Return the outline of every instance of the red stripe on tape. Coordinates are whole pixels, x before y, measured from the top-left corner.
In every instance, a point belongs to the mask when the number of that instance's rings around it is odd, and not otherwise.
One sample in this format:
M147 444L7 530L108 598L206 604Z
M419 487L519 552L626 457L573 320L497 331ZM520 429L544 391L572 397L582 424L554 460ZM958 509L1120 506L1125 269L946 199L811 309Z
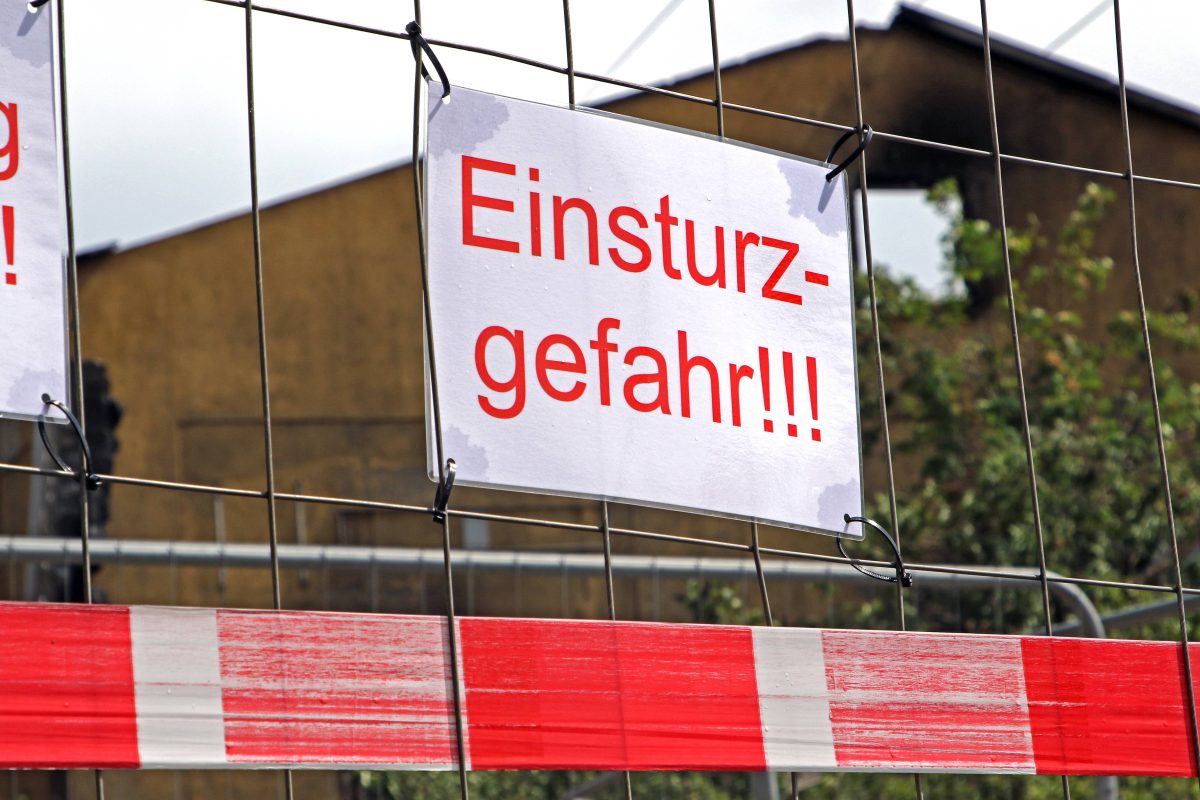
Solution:
M36 604L0 604L0 626L4 640L0 655L0 764L7 768L139 767L128 608L109 606L96 607Z
M444 618L301 612L255 612L219 611L218 620L226 749L230 761L266 764L378 764L444 767L455 762L455 742Z
M914 634L910 633L825 631L823 643L835 748L839 767L1032 772L1033 767L1019 643L1015 637Z
M664 769L765 770L752 638L750 628L568 621L459 618L471 764L476 769Z
M1190 734L1180 645L1164 642L1031 638L1021 640L1034 748L1038 772L1051 774L1188 776L1197 774L1190 753ZM1200 653L1193 650L1193 660L1200 665Z

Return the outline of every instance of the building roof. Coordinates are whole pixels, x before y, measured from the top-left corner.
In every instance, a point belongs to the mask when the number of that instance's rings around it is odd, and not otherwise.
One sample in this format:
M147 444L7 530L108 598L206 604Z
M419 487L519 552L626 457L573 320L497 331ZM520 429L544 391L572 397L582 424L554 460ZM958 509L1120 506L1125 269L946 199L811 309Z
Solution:
M1034 70L1079 88L1108 96L1116 96L1117 83L1103 74L1081 67L1005 38L991 35L991 50L993 61L1004 61ZM907 5L901 5L888 30L908 28L922 31L979 51L983 50L983 37L982 32L957 21ZM1145 90L1126 87L1129 105L1194 127L1200 127L1200 111L1186 105Z
M1077 89L1115 99L1118 84L1106 75L1071 63L1007 38L991 35L991 52L994 63L1016 65L1042 74ZM984 42L981 31L955 20L902 3L886 28L862 25L859 29L875 35L885 35L891 31L914 31L934 37L981 54ZM1126 87L1129 107L1194 128L1200 128L1200 110L1145 90ZM126 246L122 244L107 243L79 256L98 261L115 252L151 244L244 215L248 208L196 222ZM272 199L262 204L264 208L283 205L307 196L362 180L406 165L408 160L384 165ZM724 69L733 69L770 61L777 57L821 44L842 43L844 38L817 37L722 62ZM711 75L712 69L704 68L658 84L658 88L677 89L686 83ZM641 94L636 89L604 101L601 106L611 108L627 98Z
M992 33L990 38L993 62L1014 64L1046 75L1080 89L1115 98L1118 84L1107 75L1056 57L1049 53ZM859 24L859 30L877 33L908 29L922 32L981 53L983 49L982 31L954 19L901 3L887 28ZM1155 114L1192 127L1200 127L1200 110L1178 101L1144 89L1126 86L1129 107ZM844 42L842 38L817 37L790 43L736 59L723 59L723 68L733 68L769 60L780 55L822 43ZM711 74L712 69L702 68L658 85L660 88L671 89ZM638 92L632 91L605 103L609 105Z

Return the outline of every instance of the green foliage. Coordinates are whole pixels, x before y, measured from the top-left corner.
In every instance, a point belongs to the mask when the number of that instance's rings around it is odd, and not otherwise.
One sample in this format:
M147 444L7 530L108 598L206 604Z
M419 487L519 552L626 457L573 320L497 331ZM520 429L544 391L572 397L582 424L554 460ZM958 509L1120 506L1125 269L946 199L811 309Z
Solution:
M1008 231L1015 298L1046 548L1052 568L1071 575L1123 580L1157 578L1170 551L1140 316L1122 309L1110 320L1096 319L1114 262L1094 252L1095 233L1112 198L1110 192L1090 184L1056 237L1045 236L1036 220ZM957 191L949 181L930 192L931 201L950 218L945 245L947 274L970 284L999 283L995 314L976 316L969 296L929 297L907 280L894 280L881 270L876 278L882 336L900 484L899 515L908 553L924 561L1036 566L1037 556L1018 382L1009 319L1000 231L982 220L965 220L950 199ZM1190 318L1195 296L1181 295L1176 309L1150 312L1149 325L1157 350L1156 373L1180 530L1200 523L1200 453L1192 446L1200 433L1200 384L1185 385L1167 364L1171 358L1200 346L1200 333ZM999 616L1007 633L1034 625L1037 602L1013 604ZM995 625L995 610L981 607L966 615L967 627ZM1104 606L1148 599L1108 590L1096 598ZM867 308L860 308L860 330L869 336L870 320ZM864 409L875 409L871 387L864 387ZM887 518L885 498L874 500L874 512ZM945 629L933 608L927 626ZM865 340L863 359L874 356Z
M598 773L584 773L515 771L476 773L470 776L472 797L481 800L516 800L561 797L577 782L582 783L594 777ZM359 776L363 800L454 800L460 797L457 772L430 773L414 772L381 773L375 772L361 772Z
M723 582L691 579L687 582L683 595L678 598L690 612L693 621L699 623L737 625L760 625L766 620L763 613L759 607L747 607L740 594L731 584Z
M1015 304L1009 305L1002 233L986 221L963 218L952 180L932 188L928 198L948 220L943 263L951 293L932 297L914 282L877 269L875 283L897 471L899 520L907 555L914 560L985 565L1038 565L1020 397L1010 325L1014 307L1019 329L1048 567L1071 576L1169 583L1170 546L1141 321L1130 296L1119 303L1104 294L1115 263L1095 250L1097 232L1113 199L1110 191L1089 184L1057 233L1047 233L1036 218L1007 230ZM1200 331L1191 318L1200 302L1196 292L1181 292L1173 308L1151 311L1147 323L1156 348L1156 375L1179 531L1196 530L1200 516L1200 384L1184 382L1167 363L1200 348ZM1041 608L1037 591L1008 591L955 597L925 593L909 623L914 628L1010 633L1039 629ZM1057 777L926 775L924 797L1047 800L1063 796ZM633 775L635 796L720 800L750 796L748 776L661 772ZM472 796L483 799L556 797L601 775L594 772L502 772L471 775ZM762 613L726 584L691 580L680 598L698 623L762 624ZM362 799L431 800L458 797L456 774L362 773ZM914 796L911 775L828 775L802 796L819 800ZM864 447L877 453L880 445L867 279L860 273L858 291ZM1122 779L1122 796L1130 799L1190 797L1190 781ZM1088 589L1101 610L1162 598L1115 589ZM862 625L889 616L890 595L882 592L859 606ZM1131 633L1146 637L1175 638L1170 619ZM1095 797L1092 779L1073 779L1072 797ZM619 781L587 794L595 799L624 796ZM870 515L888 520L887 497L871 498Z
M986 222L962 217L953 181L936 186L928 196L950 223L944 245L946 274L967 289L936 298L881 268L876 275L881 341L897 467L899 525L909 558L928 562L1037 566L1038 556L1011 323L1014 308L1018 324L1048 568L1071 576L1170 584L1170 542L1142 326L1134 296L1115 298L1104 293L1115 265L1110 257L1095 252L1095 235L1113 198L1109 191L1089 184L1057 235L1048 235L1036 218L1006 231L1013 278L1009 303L1001 231ZM1200 348L1200 331L1191 317L1198 303L1194 292L1183 291L1172 308L1149 311L1147 323L1155 349L1155 370L1178 529L1189 532L1200 521L1200 384L1185 382L1169 365ZM1015 633L1040 629L1042 611L1036 591L962 594L953 601L927 593L909 624L920 629ZM1062 796L1057 780L939 776L927 778L926 797L1042 798ZM812 797L911 796L911 783L894 776L859 776L850 782L830 777L830 794L813 793ZM1122 779L1123 798L1191 797L1191 785L1176 780ZM1101 610L1156 601L1165 596L1108 588L1087 590ZM874 366L865 275L859 288L860 364ZM867 443L879 446L876 386L862 386ZM1150 638L1179 638L1171 619L1124 634ZM889 615L883 600L864 605L861 623ZM1090 779L1072 780L1074 797L1094 796ZM871 514L889 519L887 497L872 497ZM1185 567L1185 580L1195 579L1195 564Z
M586 771L505 771L472 773L469 777L472 798L479 800L546 800L566 797L574 790L591 786L582 796L592 800L621 800L625 797L622 773ZM635 798L666 797L682 800L728 800L751 797L750 777L744 773L663 772L659 773L634 773L630 779ZM428 773L416 772L383 773L379 772L361 772L358 776L358 800L456 800L460 797L457 772Z

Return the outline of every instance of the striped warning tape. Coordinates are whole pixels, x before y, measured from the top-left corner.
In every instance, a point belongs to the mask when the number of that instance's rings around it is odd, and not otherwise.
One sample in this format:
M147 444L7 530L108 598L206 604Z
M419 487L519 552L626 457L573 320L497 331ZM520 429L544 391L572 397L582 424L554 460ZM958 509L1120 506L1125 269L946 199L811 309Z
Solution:
M1051 638L556 620L459 618L467 755L472 769L841 770L998 772L1185 776L1197 773L1189 752L1180 647L1174 643ZM433 770L455 767L454 724L445 618L418 616L0 603L0 767L366 767Z

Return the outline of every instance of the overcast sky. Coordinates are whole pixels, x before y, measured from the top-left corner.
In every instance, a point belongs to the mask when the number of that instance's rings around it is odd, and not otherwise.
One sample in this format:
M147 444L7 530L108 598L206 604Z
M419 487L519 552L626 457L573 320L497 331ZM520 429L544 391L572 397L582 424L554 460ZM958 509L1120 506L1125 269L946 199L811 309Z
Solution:
M80 0L67 3L69 102L79 241L84 248L116 241L126 246L244 209L249 201L245 100L243 11L199 0ZM255 60L261 190L265 199L287 196L405 159L410 148L412 64L407 42L259 14L255 18ZM578 0L572 5L577 68L645 83L660 82L705 67L710 61L706 0ZM506 50L553 63L565 64L561 0L523 0L518 4L478 0L425 0L424 27L429 36ZM1200 4L1178 0L1127 0L1123 13L1129 82L1200 107L1193 34L1200 29ZM817 37L845 36L847 20L842 0L717 0L721 54L725 62ZM565 79L551 73L486 57L444 50L440 54L453 83L538 101L566 103ZM1098 0L993 0L989 6L993 34L1043 49L1096 9ZM273 0L275 6L399 31L413 17L411 6L394 0ZM1112 12L1106 5L1055 54L1100 73L1116 75ZM971 0L932 0L914 5L979 26L979 5ZM888 0L859 0L859 23L885 25L897 6ZM593 103L611 93L605 88L583 84L579 95ZM671 11L633 53L625 52L667 10ZM880 236L889 236L889 214L873 215Z

